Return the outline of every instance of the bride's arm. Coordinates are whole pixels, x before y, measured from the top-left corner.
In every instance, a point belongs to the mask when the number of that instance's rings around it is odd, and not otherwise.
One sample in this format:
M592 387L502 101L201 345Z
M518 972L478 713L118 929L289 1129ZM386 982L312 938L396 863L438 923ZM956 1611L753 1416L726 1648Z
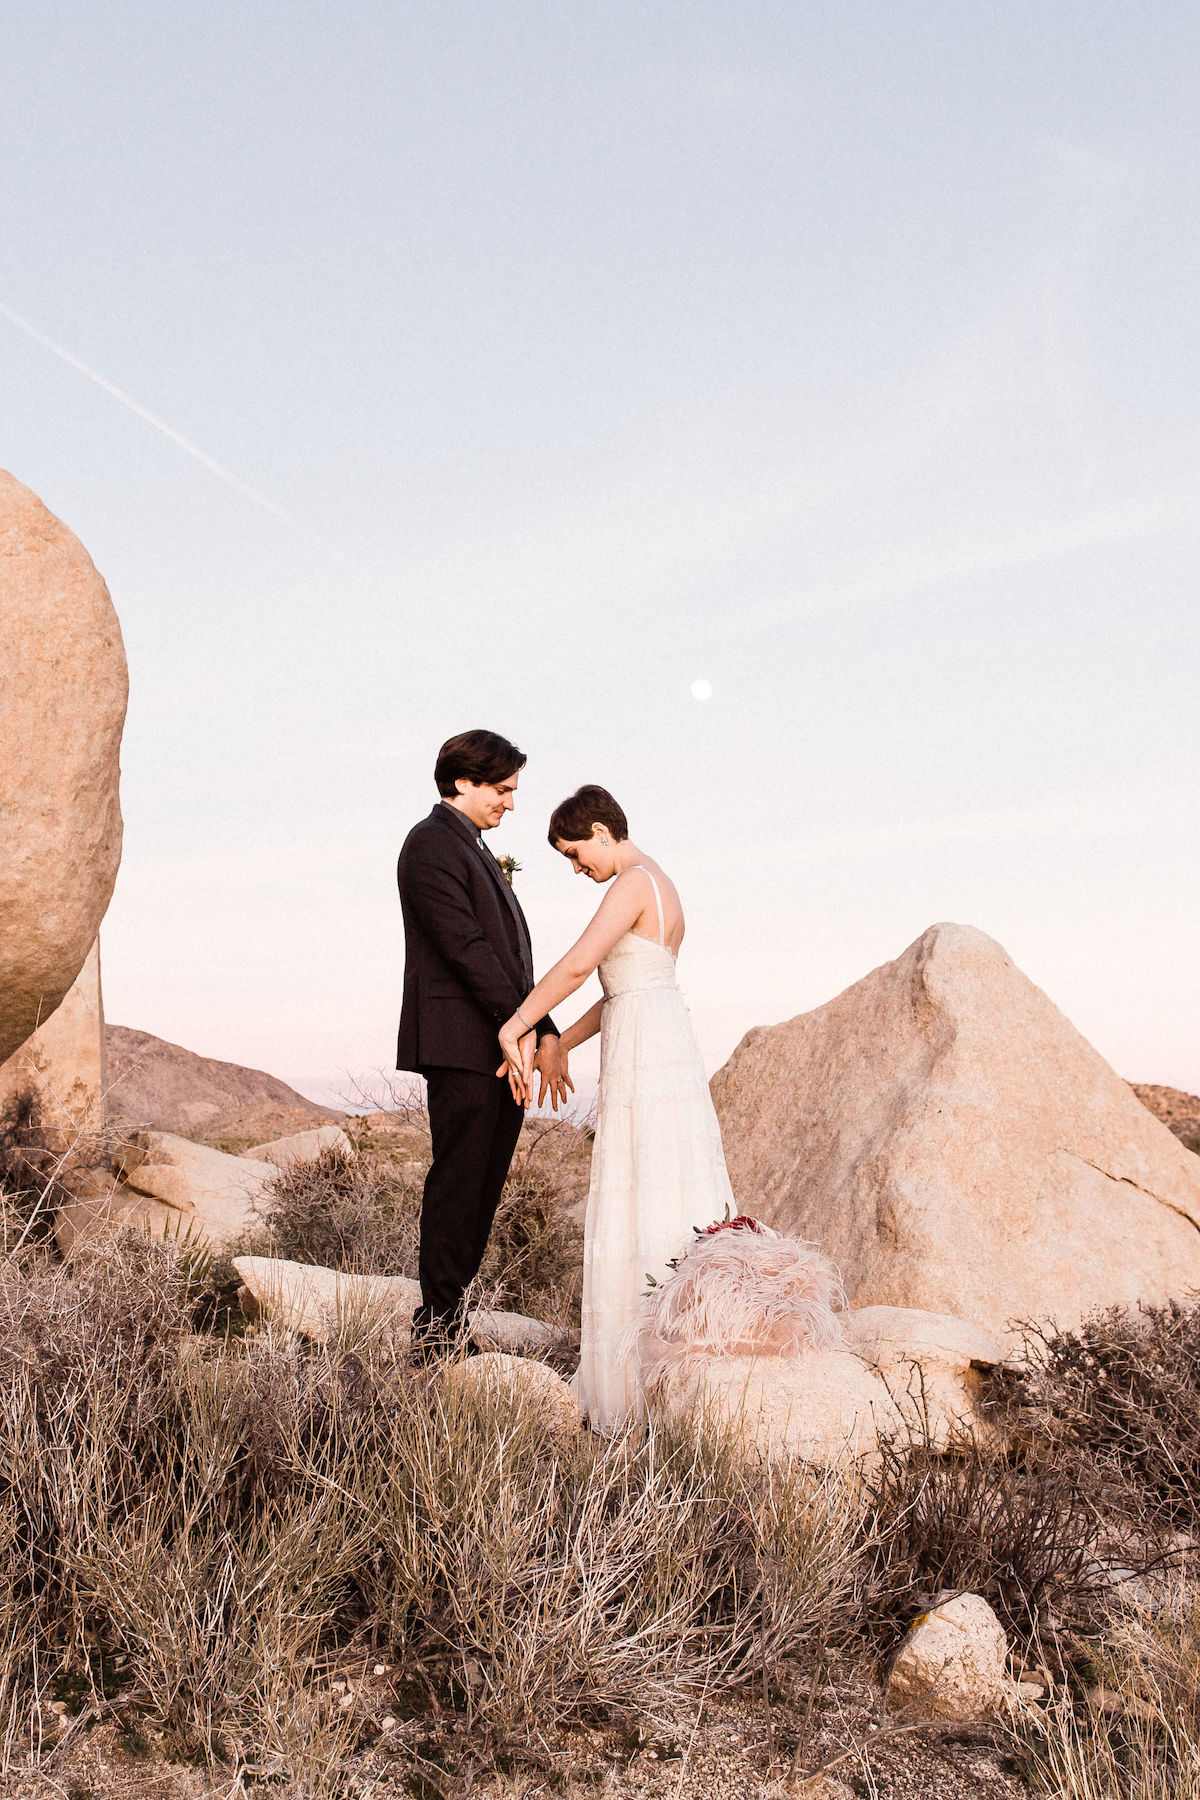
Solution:
M560 1049L563 1054L568 1053L597 1034L600 1030L603 1001L599 1000L593 1006L562 1034L560 1041Z
M500 1042L507 1061L514 1071L520 1071L523 1062L517 1045L537 1020L563 1002L585 982L620 938L632 929L644 911L651 891L643 870L629 869L618 876L581 938L541 979L500 1031Z

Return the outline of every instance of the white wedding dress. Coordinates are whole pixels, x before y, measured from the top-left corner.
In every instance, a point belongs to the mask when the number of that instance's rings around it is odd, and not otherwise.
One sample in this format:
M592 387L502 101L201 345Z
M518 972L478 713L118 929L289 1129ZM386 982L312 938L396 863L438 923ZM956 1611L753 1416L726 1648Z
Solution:
M735 1210L717 1122L696 1037L676 981L675 957L666 945L661 894L651 872L639 864L653 886L659 925L658 942L631 931L623 936L598 966L604 995L597 1119L586 1217L580 1367L573 1384L583 1417L598 1431L612 1433L646 1416L635 1360L621 1343L651 1284L670 1275L669 1265L694 1239L693 1227L704 1227Z

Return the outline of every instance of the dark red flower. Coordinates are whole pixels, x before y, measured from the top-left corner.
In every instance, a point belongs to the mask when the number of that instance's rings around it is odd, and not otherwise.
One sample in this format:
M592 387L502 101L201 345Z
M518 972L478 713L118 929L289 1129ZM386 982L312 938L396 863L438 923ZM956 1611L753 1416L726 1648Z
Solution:
M724 1230L748 1230L758 1233L762 1230L757 1220L747 1215L739 1215L709 1225L702 1230L700 1235L711 1235Z

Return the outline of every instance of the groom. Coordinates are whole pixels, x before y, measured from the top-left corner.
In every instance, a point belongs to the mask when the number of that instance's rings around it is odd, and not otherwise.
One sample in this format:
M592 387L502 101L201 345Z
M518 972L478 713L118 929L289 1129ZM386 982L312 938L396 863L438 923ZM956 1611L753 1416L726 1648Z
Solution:
M440 748L433 776L441 799L405 839L397 867L407 949L396 1067L426 1078L433 1158L424 1186L419 1249L420 1304L413 1319L413 1353L423 1361L446 1353L465 1335L464 1293L478 1272L525 1113L506 1080L498 1076L498 1032L534 985L529 929L514 890L481 837L513 809L525 754L499 734L476 729L452 737ZM548 1015L536 1023L540 1103L549 1088L555 1105L567 1096L560 1073L558 1031Z

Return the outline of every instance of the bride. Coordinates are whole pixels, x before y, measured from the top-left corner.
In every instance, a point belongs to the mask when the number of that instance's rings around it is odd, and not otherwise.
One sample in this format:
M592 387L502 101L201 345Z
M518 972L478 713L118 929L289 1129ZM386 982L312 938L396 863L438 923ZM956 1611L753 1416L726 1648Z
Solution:
M534 988L499 1033L507 1071L526 1105L532 1094L534 1039L532 1023L560 1004L598 970L604 996L561 1036L562 1076L566 1077L570 1050L600 1032L601 1054L597 1118L586 1219L580 1368L574 1382L582 1414L595 1430L611 1433L646 1415L636 1364L621 1342L651 1284L670 1275L670 1265L693 1241L693 1228L723 1217L733 1198L698 1044L676 981L675 961L684 935L684 915L674 883L629 839L626 815L611 794L599 786L584 786L554 810L548 840L581 875L610 888L584 934Z

